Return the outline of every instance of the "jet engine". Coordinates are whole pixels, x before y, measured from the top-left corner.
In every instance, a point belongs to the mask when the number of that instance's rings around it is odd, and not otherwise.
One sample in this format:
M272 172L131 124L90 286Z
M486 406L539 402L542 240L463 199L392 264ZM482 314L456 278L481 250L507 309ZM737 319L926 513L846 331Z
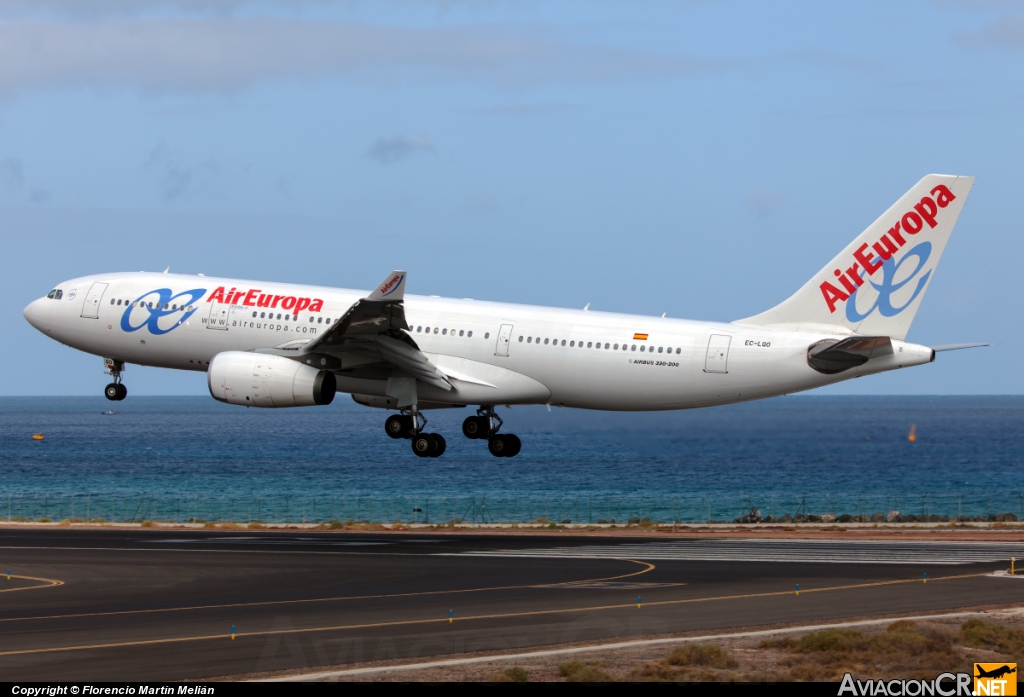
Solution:
M285 357L237 351L226 351L218 354L212 359L208 368L208 384L211 395L219 401L238 405L273 408L331 404L337 388L334 373L316 369Z

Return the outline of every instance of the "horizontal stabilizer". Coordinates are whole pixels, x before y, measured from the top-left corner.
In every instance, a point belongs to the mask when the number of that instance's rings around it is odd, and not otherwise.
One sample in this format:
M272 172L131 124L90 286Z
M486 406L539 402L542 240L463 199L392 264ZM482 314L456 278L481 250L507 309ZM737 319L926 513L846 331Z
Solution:
M933 351L938 352L957 350L980 347L993 346L989 343L959 343L955 344L947 344L934 346L930 347Z
M872 358L893 355L893 350L890 337L851 337L837 341L829 339L817 342L808 349L808 362L813 369L825 374L835 374L862 365Z

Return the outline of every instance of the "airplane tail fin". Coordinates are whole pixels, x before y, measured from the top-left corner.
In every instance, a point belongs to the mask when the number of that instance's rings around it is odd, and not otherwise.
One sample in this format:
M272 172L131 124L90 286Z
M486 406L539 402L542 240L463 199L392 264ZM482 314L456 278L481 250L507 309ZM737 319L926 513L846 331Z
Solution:
M974 182L974 177L942 175L928 175L922 179L792 296L777 306L753 317L737 320L737 324L824 333L873 335L904 339L930 283L946 244Z

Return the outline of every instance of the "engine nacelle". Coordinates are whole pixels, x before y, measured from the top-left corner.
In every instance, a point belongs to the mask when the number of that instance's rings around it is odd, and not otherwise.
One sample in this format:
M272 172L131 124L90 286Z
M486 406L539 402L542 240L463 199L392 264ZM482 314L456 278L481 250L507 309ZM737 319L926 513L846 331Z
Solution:
M333 373L320 370L281 356L235 351L218 353L212 360L208 368L208 384L211 395L219 401L238 405L273 408L300 406L326 405L332 403L336 390L336 380Z

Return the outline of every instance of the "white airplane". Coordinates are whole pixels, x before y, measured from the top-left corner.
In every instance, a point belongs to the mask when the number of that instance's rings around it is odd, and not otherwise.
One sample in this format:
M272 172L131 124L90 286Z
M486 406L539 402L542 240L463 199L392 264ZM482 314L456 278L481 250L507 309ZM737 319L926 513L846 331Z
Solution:
M447 446L442 435L425 432L424 410L472 405L480 407L462 424L465 437L486 440L493 456L516 456L522 444L517 436L503 433L494 406L541 404L603 410L669 410L727 404L807 390L856 377L932 362L936 351L984 345L967 343L928 348L904 340L975 179L931 174L917 184L786 301L758 315L732 322L710 322L405 295L406 272L394 270L373 292L162 273L114 273L67 280L25 308L24 316L38 331L63 344L102 357L113 380L104 391L109 400L125 399L123 372L127 363L207 372L210 395L223 402L256 408L328 405L338 391L349 393L358 404L399 411L384 423L389 437L410 439L416 456L440 456Z

